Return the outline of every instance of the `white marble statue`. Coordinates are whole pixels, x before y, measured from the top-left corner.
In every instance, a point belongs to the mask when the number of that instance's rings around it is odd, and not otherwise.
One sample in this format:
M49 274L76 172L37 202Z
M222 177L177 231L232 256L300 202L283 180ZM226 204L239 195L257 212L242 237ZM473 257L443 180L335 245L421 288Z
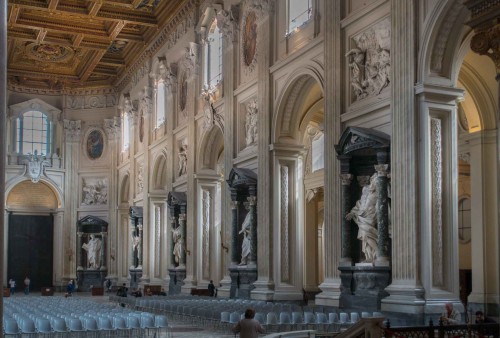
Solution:
M90 234L90 237L88 243L83 243L82 247L87 253L87 264L88 268L93 269L98 269L100 266L100 258L102 243L101 239L97 238L92 234Z
M376 227L377 225L377 191L376 187L377 177L377 172L370 179L370 184L363 187L361 197L356 203L356 204L346 216L346 220L354 220L357 224L359 229L357 237L362 243L362 250L365 256L365 262L372 262L376 259L377 248L378 232Z
M242 224L242 227L239 233L239 234L243 234L242 247L241 257L241 261L239 265L247 265L250 254L251 244L251 226L253 218L252 212L250 211L249 211L246 216Z
M172 236L174 243L173 251L174 259L174 260L176 264L180 264L181 257L182 253L182 241L181 226L178 226L178 227L172 230Z

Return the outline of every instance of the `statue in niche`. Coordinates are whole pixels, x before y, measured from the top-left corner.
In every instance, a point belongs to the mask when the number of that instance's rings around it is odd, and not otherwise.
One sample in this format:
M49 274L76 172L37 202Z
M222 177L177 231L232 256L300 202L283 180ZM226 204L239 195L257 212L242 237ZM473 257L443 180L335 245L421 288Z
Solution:
M139 235L135 236L136 235L132 235L132 239L133 255L133 264L134 268L136 266L136 262L138 259L138 247L141 239Z
M172 238L174 242L174 245L172 255L173 253L175 263L178 264L180 263L182 252L182 241L181 226L178 226L178 227L172 230Z
M246 216L242 224L242 227L239 233L239 234L243 234L242 247L241 257L241 261L239 265L247 265L250 254L251 248L251 232L250 234L252 224L254 217L253 212L249 211Z
M371 263L375 260L378 246L377 247L378 233L376 226L377 224L377 190L376 185L378 174L376 173L370 177L370 183L362 188L362 195L350 212L345 216L347 220L353 220L359 227L357 238L362 241L362 251L365 256L365 262Z
M90 234L88 242L83 244L82 247L87 253L87 267L91 269L98 269L100 266L100 255L101 251L102 243L101 239L95 237L94 234Z
M178 176L181 176L186 174L187 172L187 144L183 143L181 146L181 147L178 154L179 161L178 166Z
M258 101L254 100L247 105L247 111L245 123L246 139L246 145L248 146L254 143L256 143L258 134L258 128L257 124L258 120L258 111L257 102Z

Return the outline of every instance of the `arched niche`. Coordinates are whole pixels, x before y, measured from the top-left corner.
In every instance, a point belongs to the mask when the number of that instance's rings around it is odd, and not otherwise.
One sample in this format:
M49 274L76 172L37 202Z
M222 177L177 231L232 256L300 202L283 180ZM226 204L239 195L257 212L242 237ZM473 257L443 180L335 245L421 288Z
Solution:
M155 158L154 163L152 175L151 186L152 184L152 189L157 190L164 190L166 186L167 182L167 155L162 152Z

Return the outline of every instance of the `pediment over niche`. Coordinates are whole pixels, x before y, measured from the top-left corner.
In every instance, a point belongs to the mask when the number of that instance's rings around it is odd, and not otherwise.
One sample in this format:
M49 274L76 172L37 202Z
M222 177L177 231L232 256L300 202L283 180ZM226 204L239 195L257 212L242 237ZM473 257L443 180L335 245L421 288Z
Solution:
M250 186L257 186L257 174L252 170L244 168L233 168L230 173L227 182L231 188L238 189L238 187L243 186L247 187Z
M379 149L390 149L390 136L380 131L372 129L359 127L347 127L343 133L337 145L335 145L335 149L338 155L352 155L350 156L376 154Z
M77 221L77 224L78 232L89 233L94 233L105 232L107 231L108 223L100 218L96 217L97 216L88 215Z
M129 208L129 213L130 217L142 218L143 216L143 207L139 206L133 206Z
M187 203L187 196L185 192L169 192L167 200L167 204L170 206L181 205L186 205Z

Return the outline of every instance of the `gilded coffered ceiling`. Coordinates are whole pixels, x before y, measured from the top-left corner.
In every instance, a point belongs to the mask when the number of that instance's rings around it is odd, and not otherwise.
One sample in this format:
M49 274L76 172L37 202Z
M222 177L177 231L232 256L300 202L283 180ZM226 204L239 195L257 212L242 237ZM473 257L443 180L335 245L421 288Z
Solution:
M8 62L9 84L16 86L59 90L69 88L81 88L113 86L124 75L163 27L177 15L186 2L185 0L8 0Z

